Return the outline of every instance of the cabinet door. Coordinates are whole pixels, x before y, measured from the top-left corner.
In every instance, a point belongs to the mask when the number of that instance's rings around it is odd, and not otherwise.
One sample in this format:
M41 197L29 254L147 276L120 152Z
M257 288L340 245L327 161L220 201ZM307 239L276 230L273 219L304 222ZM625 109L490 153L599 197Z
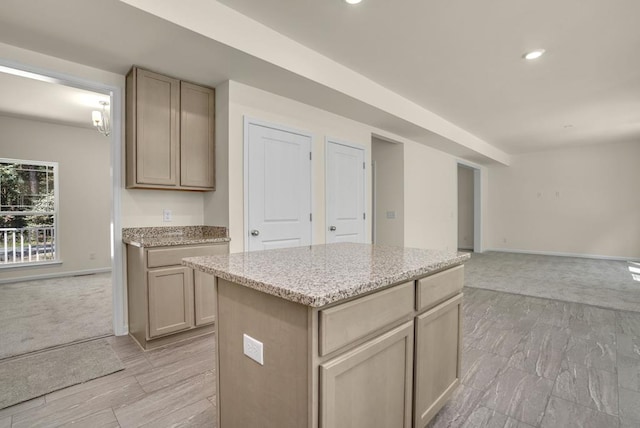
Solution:
M216 280L214 276L197 270L194 270L194 291L195 313L195 325L198 326L214 322L217 309L217 296L215 286L216 286L215 282Z
M136 165L136 184L144 184L170 186L178 185L177 169L178 165L179 121L180 97L180 81L142 69L136 69L136 145L135 149Z
M357 427L376 428L410 428L412 423L411 412L411 391L413 368L413 322L408 322L370 341L355 349L320 366L320 426L324 428Z
M181 87L180 142L180 185L186 187L200 187L213 190L215 182L215 159L214 126L215 122L214 111L215 94L213 89L203 87L181 81Z
M194 324L193 307L193 270L186 267L171 267L173 268L155 269L148 272L149 333L149 337L151 338L191 328Z
M461 369L462 323L462 294L459 294L420 316L416 317L415 384L415 404L414 408L415 428L424 428L446 402L460 382Z

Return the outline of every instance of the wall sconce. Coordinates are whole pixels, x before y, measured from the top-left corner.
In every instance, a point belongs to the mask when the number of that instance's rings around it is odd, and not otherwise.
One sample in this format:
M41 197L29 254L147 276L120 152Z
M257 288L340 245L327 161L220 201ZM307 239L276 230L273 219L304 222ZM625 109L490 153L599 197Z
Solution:
M101 111L94 110L92 113L92 123L100 133L106 136L109 136L111 131L110 126L109 114L107 108L109 103L105 101L98 101L103 106Z

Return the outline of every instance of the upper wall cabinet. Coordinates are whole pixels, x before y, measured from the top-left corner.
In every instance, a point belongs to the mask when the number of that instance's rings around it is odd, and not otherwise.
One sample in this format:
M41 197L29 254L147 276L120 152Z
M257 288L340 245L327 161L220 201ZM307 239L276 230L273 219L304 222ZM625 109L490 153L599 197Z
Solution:
M168 189L179 190L209 191L215 189L215 141L214 137L215 115L215 94L214 89L185 82L142 69L133 67L126 77L126 188Z

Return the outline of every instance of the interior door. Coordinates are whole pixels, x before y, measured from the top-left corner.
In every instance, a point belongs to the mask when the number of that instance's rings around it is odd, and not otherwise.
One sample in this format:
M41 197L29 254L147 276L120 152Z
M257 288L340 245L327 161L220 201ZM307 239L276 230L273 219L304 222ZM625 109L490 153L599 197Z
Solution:
M327 140L326 175L327 230L326 237L326 243L343 242L365 242L365 166L363 149L334 142Z
M310 136L249 122L247 128L247 173L248 179L247 198L248 212L246 249L250 251L311 245L311 140Z

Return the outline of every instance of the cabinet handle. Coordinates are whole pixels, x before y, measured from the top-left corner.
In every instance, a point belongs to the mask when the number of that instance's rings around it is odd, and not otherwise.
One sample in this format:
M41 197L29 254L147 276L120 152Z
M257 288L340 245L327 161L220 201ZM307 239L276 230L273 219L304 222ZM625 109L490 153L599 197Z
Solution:
M250 232L252 236L259 236L260 232L259 231L254 229L255 230L251 230L251 232Z
M336 226L330 226L329 229L330 231L334 231L336 230Z

